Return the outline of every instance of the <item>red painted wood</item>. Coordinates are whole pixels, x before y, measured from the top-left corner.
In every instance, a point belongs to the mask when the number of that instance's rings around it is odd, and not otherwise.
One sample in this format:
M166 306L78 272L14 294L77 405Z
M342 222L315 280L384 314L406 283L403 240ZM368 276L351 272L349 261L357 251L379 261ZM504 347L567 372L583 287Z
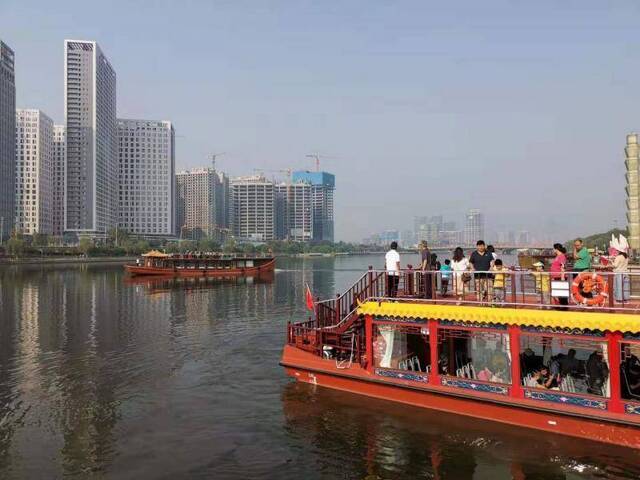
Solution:
M610 375L610 383L611 399L609 403L609 408L611 412L624 413L624 406L621 397L621 371L620 367L621 361L621 346L622 334L619 332L610 332L605 335L608 341L608 347Z
M431 319L428 321L429 329L430 355L431 367L431 371L429 379L429 383L433 385L440 385L440 377L438 367L438 321L435 319Z
M511 367L512 386L511 391L511 396L518 398L522 398L524 394L521 381L520 356L520 327L511 325L508 329L510 341Z
M371 315L365 315L365 337L366 347L367 365L367 369L369 372L373 372L374 359L373 356L373 324Z

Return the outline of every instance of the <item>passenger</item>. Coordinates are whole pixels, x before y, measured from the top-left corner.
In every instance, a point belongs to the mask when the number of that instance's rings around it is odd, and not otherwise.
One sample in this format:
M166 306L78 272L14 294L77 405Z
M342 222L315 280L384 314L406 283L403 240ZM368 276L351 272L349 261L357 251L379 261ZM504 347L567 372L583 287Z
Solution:
M419 249L421 254L421 263L422 279L424 287L424 297L428 299L434 298L433 291L433 277L430 271L433 270L432 260L432 256L430 250L426 241L422 240L419 245Z
M574 243L573 257L574 261L573 272L582 272L587 271L591 269L591 263L592 259L591 255L588 250L583 244L582 239L576 239Z
M470 267L469 261L467 260L461 247L457 247L454 251L453 258L451 264L452 270L454 273L454 290L458 300L458 305L459 305L464 296L465 284L469 277L465 278L465 275L470 275L468 271Z
M531 272L531 274L535 279L535 285L536 293L540 295L541 305L550 305L550 281L549 274L544 271L544 264L539 261L534 263L535 271Z
M628 273L629 271L628 262L629 264L627 253L618 250L613 262L614 288L614 297L617 302L623 302L629 300L629 290L630 290Z
M485 367L479 371L476 376L478 380L485 381L491 381L494 376L492 372L486 367Z
M566 280L565 270L566 260L566 249L561 243L556 243L553 245L555 257L549 269L551 278L552 280L561 281ZM568 297L554 297L558 304L564 306L568 305ZM566 309L565 307L560 309Z
M534 373L534 377L539 385L544 387L548 389L559 389L560 374L552 375L548 367L543 366L538 372Z
M621 364L622 378L622 384L623 398L640 398L640 361L637 356L633 354Z
M477 300L480 302L487 299L488 297L490 285L489 284L489 272L491 268L493 260L493 256L487 251L485 242L482 240L478 240L476 244L477 248L471 255L469 261L474 270L479 272L475 274L476 282L476 288Z
M573 349L569 349L567 355L559 356L558 360L560 373L561 376L565 377L568 375L575 377L583 370L580 360L576 359L576 350L572 348Z
M446 297L447 293L449 284L449 280L451 276L451 262L449 259L445 259L444 264L440 266L441 278L441 295Z
M501 305L505 304L506 292L506 274L505 272L509 269L505 268L501 259L496 259L493 266L490 268L494 275L493 284L493 299L496 304Z
M595 350L589 357L586 364L586 369L588 377L588 392L597 395L604 396L604 389L605 383L609 375L609 369L607 364L604 360L603 352L600 350Z
M540 357L536 357L534 351L530 348L526 348L521 355L521 364L524 375L529 375L541 368L542 364Z
M440 271L441 264L439 260L438 259L437 254L433 253L431 255L431 262L432 270L438 271L439 269Z
M396 241L391 242L389 251L385 254L385 266L387 274L387 296L392 298L397 296L400 274L400 256L397 250L398 246Z
M498 255L495 252L495 247L492 245L488 245L487 247L487 251L491 254L494 262L498 259Z

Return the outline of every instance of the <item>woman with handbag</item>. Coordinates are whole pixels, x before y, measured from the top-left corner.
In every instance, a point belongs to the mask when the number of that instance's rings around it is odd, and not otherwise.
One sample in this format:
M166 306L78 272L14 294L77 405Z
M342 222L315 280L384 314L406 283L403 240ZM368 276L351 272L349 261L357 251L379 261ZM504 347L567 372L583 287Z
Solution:
M461 247L457 247L454 251L451 263L451 268L453 272L454 286L454 292L458 300L457 304L460 304L464 296L464 292L466 287L465 284L469 282L471 278L471 273L468 271L470 267L469 261L464 255L464 253Z

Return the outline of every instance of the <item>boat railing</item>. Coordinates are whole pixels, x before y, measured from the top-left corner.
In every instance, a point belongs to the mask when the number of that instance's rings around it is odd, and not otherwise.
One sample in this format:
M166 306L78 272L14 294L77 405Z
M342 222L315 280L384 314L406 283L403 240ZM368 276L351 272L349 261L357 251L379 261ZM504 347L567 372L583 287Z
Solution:
M425 271L408 268L402 270L396 275L383 270L370 272L384 287L375 289L379 294L361 296L359 300L405 299L435 303L497 307L534 308L544 309L602 311L624 313L640 313L640 272L589 271L585 272L550 272L530 270L474 271L455 272Z

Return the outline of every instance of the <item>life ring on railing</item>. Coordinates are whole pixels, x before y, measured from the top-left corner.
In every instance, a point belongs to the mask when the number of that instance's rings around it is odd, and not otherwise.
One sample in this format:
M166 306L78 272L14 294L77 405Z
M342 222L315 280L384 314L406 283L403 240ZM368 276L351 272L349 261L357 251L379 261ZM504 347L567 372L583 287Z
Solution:
M604 306L608 296L608 283L602 276L595 273L587 272L577 275L572 284L571 291L574 301L578 304L589 306Z

